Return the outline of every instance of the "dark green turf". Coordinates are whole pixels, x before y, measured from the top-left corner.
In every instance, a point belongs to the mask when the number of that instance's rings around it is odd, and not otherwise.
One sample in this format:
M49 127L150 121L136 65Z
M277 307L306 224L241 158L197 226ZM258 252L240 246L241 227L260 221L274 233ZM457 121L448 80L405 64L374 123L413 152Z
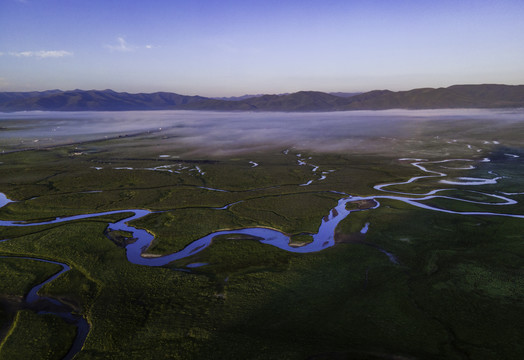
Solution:
M219 237L204 251L164 267L152 268L128 263L123 248L103 234L108 223L126 217L122 214L60 224L23 228L0 228L2 239L12 239L0 244L0 255L41 257L67 263L73 269L41 289L44 294L62 299L87 318L92 328L78 359L380 359L401 358L440 359L519 359L523 357L524 291L524 220L501 217L463 216L423 210L398 201L380 200L381 208L353 213L337 227L338 246L313 254L288 253L245 236ZM307 187L297 186L313 178L311 166L297 166L296 152L270 151L225 158L193 156L175 159L158 159L158 139L152 135L1 155L0 190L17 202L0 209L0 219L23 220L50 219L59 216L123 209L143 208L159 211L133 223L156 235L149 254L164 254L179 250L192 241L216 230L266 225L289 234L296 245L307 241L342 195L328 193L333 190L355 195L377 195L374 184L405 181L423 173L399 157L423 157L432 160L467 157L478 160L485 156L494 157L491 163L474 163L479 167L473 171L445 170L439 164L426 165L429 170L448 172L451 176L489 177L487 170L506 177L501 184L481 188L490 193L522 191L523 164L505 159L503 149L489 148L473 156L463 144L481 145L486 133L464 129L441 131L442 139L435 139L430 127L420 131L424 142L413 139L392 141L389 150L329 154L307 153L320 171L337 170ZM4 323L16 316L18 320L0 351L0 358L58 358L66 352L74 329L57 317L39 315L2 306L0 320ZM50 264L0 258L4 279L0 284L2 296L24 295L32 285L57 270ZM426 203L459 211L493 211L524 214L522 204L498 207L435 198ZM425 179L389 190L423 193L444 185L436 179ZM187 169L178 174L143 169L168 164L201 168L205 175ZM442 193L470 200L497 201L464 188L460 191ZM511 132L496 135L498 139L506 139L518 150L519 138ZM464 137L462 146L445 142L461 130ZM186 272L187 265L200 262L209 264ZM394 264L381 250L394 254L400 263ZM197 186L225 189L231 192L208 191ZM241 201L226 210L212 209ZM143 170L119 170L115 167L131 167ZM359 232L369 222L367 235ZM261 164L252 169L249 160ZM465 163L443 164L460 167ZM524 202L521 194L513 197Z

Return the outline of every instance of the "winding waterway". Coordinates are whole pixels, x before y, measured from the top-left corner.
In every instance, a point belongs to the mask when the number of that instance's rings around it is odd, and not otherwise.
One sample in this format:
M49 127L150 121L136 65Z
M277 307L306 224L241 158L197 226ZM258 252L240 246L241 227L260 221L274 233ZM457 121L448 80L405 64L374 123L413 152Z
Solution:
M261 243L271 245L286 251L297 253L305 253L319 251L335 245L334 236L336 226L352 212L363 210L347 210L347 203L362 201L376 201L376 206L372 209L380 207L380 199L397 200L424 209L441 212L460 215L504 216L505 217L524 218L524 215L494 212L472 211L459 211L436 207L423 202L439 198L480 205L497 206L517 204L517 201L505 195L500 195L481 192L474 192L494 200L487 202L471 200L437 194L457 190L453 188L436 189L422 194L394 191L386 188L406 185L422 179L446 177L446 173L427 169L427 165L455 162L471 162L471 159L449 159L437 161L428 161L421 159L399 159L403 161L413 161L410 163L428 175L411 177L408 181L382 184L374 186L375 190L393 195L351 196L346 194L330 212L322 220L317 233L312 235L313 241L300 247L290 245L290 237L279 230L263 227L256 227L216 231L192 242L179 252L157 257L147 257L141 256L154 239L153 235L143 229L139 229L127 224L152 213L148 210L138 209L119 210L63 217L59 217L53 220L40 222L0 221L0 226L12 226L19 227L36 226L60 223L113 214L131 213L132 215L119 221L108 224L108 230L129 232L136 241L126 246L127 259L132 263L149 266L162 266L174 261L196 254L210 245L214 237L225 235L241 234L259 238ZM466 177L466 181L440 181L440 183L458 185L482 185L496 183L501 177L495 176L489 179ZM0 193L0 206L4 206L11 202L4 194ZM216 209L226 209L235 203ZM218 191L227 191L218 189L212 189Z
M72 359L75 354L80 351L89 332L90 327L86 319L79 315L75 314L73 309L67 304L51 297L46 297L38 295L39 290L45 285L71 269L67 264L49 260L31 257L0 256L0 258L6 258L44 262L58 265L62 267L62 269L41 283L33 287L24 298L25 303L34 309L45 308L49 303L54 305L54 311L48 310L39 310L37 314L51 314L56 315L77 326L77 332L72 345L67 353L62 359L67 360Z
M367 196L356 196L335 192L343 196L322 220L317 233L312 235L313 241L302 246L293 246L288 235L278 230L264 227L256 227L216 231L194 241L178 252L158 257L144 257L143 254L155 238L147 230L134 228L129 223L152 213L148 210L138 209L119 210L63 217L43 222L0 221L0 226L24 227L46 225L114 214L130 213L130 217L108 224L108 230L129 232L136 241L125 246L127 259L132 263L148 266L162 266L176 260L196 254L210 245L215 237L226 235L246 235L257 238L261 243L274 246L286 251L297 253L306 253L320 251L335 245L335 230L338 224L353 212L379 208L381 199L400 201L422 209L460 215L499 216L517 218L524 218L523 214L475 211L459 211L428 205L425 201L437 198L488 206L502 206L513 205L518 202L508 196L521 194L520 193L508 194L509 193L493 194L469 190L493 201L480 201L464 199L447 195L442 195L438 193L458 190L454 188L435 189L421 194L389 190L424 179L448 177L447 173L427 169L432 164L460 163L459 167L440 166L441 168L466 171L476 168L472 165L464 166L463 163L475 163L470 159L447 159L436 161L430 161L422 159L403 158L398 160L408 162L425 174L416 176L402 182L375 185L373 189L383 194ZM502 177L491 173L489 178L461 177L457 179L440 179L439 184L459 186L477 186L497 183ZM71 357L80 350L87 334L87 322L83 319L74 318L79 329L73 350L67 354ZM55 263L62 266L63 270L32 289L25 300L31 302L38 298L37 292L42 286L56 278L69 269L68 265L43 259L29 259ZM347 204L358 201L371 201L375 204L372 208L348 210ZM0 208L13 202L0 192ZM368 221L360 232L365 235L372 225ZM379 249L387 255L392 262L398 263L397 259L385 250ZM302 166L307 165L306 160L301 158L298 154L298 165ZM67 315L54 313L70 320L74 316L70 313ZM216 210L226 209L235 204L234 202ZM205 263L197 263L192 267L205 266ZM316 176L317 165L311 165ZM215 191L227 191L227 190L204 188ZM313 181L299 185L304 186L308 185ZM46 297L51 302L57 301ZM489 158L481 161L488 162Z

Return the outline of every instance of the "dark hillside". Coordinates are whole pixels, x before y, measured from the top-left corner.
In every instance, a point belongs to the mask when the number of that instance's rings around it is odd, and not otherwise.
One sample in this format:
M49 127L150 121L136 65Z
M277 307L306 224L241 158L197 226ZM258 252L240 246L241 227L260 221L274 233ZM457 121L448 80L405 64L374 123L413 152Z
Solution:
M265 95L241 99L234 101L208 98L197 96L188 96L165 92L131 94L109 90L76 90L68 91L52 90L41 92L8 92L0 93L0 112L40 110L55 111L89 111L154 110L171 110L176 109L222 111L279 111L292 112L362 110L378 110L399 108L406 109L476 108L513 108L524 107L524 85L486 85L456 85L446 88L423 88L406 91L377 90L348 97L313 91L301 91L296 93L279 95Z
M489 108L512 107L524 107L524 85L515 86L501 85L456 85L446 88L424 88L407 91L394 92L388 91L374 91L349 98L349 103L344 109L348 110L357 109L369 109L373 110L397 108L412 109L462 108Z

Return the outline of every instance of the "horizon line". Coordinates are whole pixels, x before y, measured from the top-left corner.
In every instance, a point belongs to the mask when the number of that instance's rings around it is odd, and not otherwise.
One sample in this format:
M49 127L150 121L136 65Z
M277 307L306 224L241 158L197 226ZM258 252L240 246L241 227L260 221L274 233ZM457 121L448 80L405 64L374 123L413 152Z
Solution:
M44 92L53 91L64 92L85 91L83 92L94 91L98 91L100 92L109 91L117 93L138 94L144 94L167 93L188 96L200 97L213 99L220 98L233 98L247 96L256 97L268 95L275 95L279 96L299 93L302 92L313 92L330 94L341 93L349 93L362 94L377 91L405 92L414 90L427 89L444 89L456 86L481 86L485 85L504 86L524 86L524 84L487 83L466 83L464 84L455 84L447 86L442 86L434 87L428 86L411 88L407 90L393 90L386 88L378 88L367 91L340 91L301 90L285 92L271 93L257 93L255 94L245 93L241 95L233 95L229 96L225 95L217 96L205 96L197 94L188 94L183 92L159 90L160 91L143 91L139 92L121 91L114 90L110 88L102 89L97 89L93 88L84 90L79 88L66 90L59 89L29 90L22 91L2 90L0 93L21 93Z

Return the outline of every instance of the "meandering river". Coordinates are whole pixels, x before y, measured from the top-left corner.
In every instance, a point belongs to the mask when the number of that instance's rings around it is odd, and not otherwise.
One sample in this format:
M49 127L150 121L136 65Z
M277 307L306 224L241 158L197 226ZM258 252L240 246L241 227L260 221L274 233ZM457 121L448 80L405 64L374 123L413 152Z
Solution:
M458 186L477 186L497 183L501 177L491 173L489 178L462 177L455 179L445 179L448 175L443 172L427 169L434 164L445 164L452 165L457 162L461 167L440 167L456 170L470 170L475 168L473 159L447 159L436 161L430 161L422 159L403 158L399 161L404 161L419 169L425 175L415 176L403 182L380 184L373 187L379 194L367 196L356 196L335 192L342 195L337 204L322 220L317 233L312 235L312 241L300 247L290 245L290 236L278 230L264 227L255 227L216 231L194 241L178 252L158 257L144 257L143 255L154 239L153 235L143 229L138 229L128 224L152 213L148 210L140 209L120 210L61 217L45 222L0 221L0 226L30 227L67 222L106 215L128 213L130 217L108 224L108 230L129 232L136 241L125 246L127 259L132 263L148 266L163 266L173 261L193 255L208 247L216 236L242 234L257 238L261 243L274 246L286 251L297 253L306 253L320 251L335 245L335 230L338 224L353 212L371 210L380 207L380 200L386 199L400 201L413 206L428 210L460 215L500 216L524 219L524 214L515 214L496 212L470 211L459 211L432 206L424 201L438 198L481 205L501 207L516 204L516 200L510 197L521 193L504 193L496 194L474 191L475 194L484 196L492 201L479 201L438 194L444 192L450 193L457 188L438 188L422 194L403 192L389 189L401 187L423 179L443 178L437 183ZM79 329L74 348L66 356L71 357L80 350L87 334L87 322L70 314L54 313L67 319L75 321ZM37 292L42 286L56 278L69 269L68 265L44 259L21 258L55 263L62 266L62 270L42 283L34 287L26 297L26 302L32 302L39 298ZM358 201L368 201L375 204L372 208L349 210L347 204ZM314 180L297 186L307 186L313 181L324 180L317 175L318 166L308 164L298 154L300 166L309 165L313 167ZM0 208L13 202L0 192ZM364 234L374 225L367 222L361 232ZM396 257L383 250L392 262L397 262ZM217 209L227 209L235 203ZM219 189L209 189L215 191L228 191ZM55 299L45 298L55 303ZM199 262L198 266L206 266ZM322 176L328 174L323 172Z
M66 360L72 359L74 355L80 351L89 332L90 327L86 319L79 315L75 314L73 309L67 304L51 297L46 297L38 295L39 290L45 285L71 269L67 264L44 259L29 257L22 257L0 256L0 258L13 258L23 260L28 260L37 261L55 264L61 266L61 270L41 283L33 287L24 298L25 303L34 308L45 308L48 303L55 305L56 310L42 310L38 311L38 314L51 314L56 315L77 326L77 332L72 345L63 359Z

